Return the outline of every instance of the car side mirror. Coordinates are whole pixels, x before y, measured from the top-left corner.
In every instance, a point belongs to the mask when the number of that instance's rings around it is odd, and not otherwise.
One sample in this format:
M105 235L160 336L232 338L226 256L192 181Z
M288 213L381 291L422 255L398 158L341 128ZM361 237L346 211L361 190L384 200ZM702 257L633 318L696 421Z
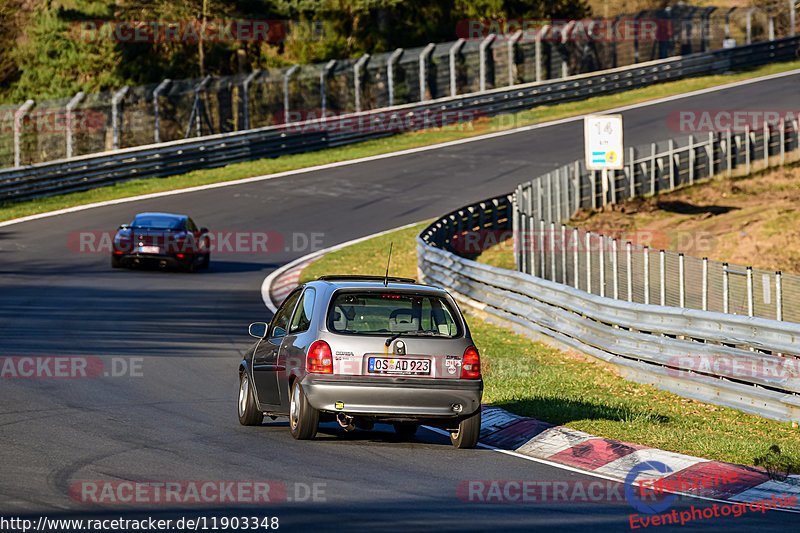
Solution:
M267 333L268 325L263 322L258 322L249 324L249 335L253 337L261 339L265 337Z
M129 228L129 225L127 224L121 224L119 227L120 230L127 229Z

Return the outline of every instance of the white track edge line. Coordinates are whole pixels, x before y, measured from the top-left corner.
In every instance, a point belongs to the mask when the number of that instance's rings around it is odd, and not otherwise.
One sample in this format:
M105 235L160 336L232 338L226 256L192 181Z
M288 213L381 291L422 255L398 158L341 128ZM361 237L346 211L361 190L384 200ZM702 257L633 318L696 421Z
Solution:
M0 228L24 222L101 207L175 195L208 190L218 188L274 179L288 176L346 166L406 155L489 139L568 123L583 119L582 115L561 119L452 141L348 160L264 175L179 189L121 198L71 207L0 222ZM718 91L800 74L800 69L732 82L717 86L669 96L625 106L599 111L594 114L606 114L641 108Z

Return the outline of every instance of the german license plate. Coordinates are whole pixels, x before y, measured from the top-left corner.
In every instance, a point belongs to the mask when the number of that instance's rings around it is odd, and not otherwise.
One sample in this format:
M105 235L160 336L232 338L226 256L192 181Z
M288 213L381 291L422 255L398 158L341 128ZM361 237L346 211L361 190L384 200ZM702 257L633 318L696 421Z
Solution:
M160 247L156 246L140 246L139 248L139 252L141 253L152 254L160 254L161 252Z
M388 374L419 375L430 375L431 363L429 359L410 359L370 357L368 360L368 369L369 373Z

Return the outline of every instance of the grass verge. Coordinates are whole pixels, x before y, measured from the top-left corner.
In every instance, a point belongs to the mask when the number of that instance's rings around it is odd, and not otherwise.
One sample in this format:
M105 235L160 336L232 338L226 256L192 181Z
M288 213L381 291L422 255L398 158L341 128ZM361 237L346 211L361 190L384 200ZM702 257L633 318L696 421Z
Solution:
M0 207L0 221L96 202L201 185L228 181L374 155L471 137L483 134L589 113L752 78L800 68L800 61L769 64L756 69L724 75L692 78L580 101L550 106L542 106L529 110L426 131L406 133L383 139L303 154L296 154L229 165L225 167L200 170L170 177L136 180L97 189L23 202L7 204Z
M754 466L757 457L768 455L770 446L777 445L791 470L800 473L799 431L793 424L769 420L732 409L703 403L620 378L609 364L572 352L561 352L500 327L494 326L468 314L466 318L482 357L485 386L484 401L518 414L602 436L711 459ZM392 275L416 277L416 256L414 238L427 224L421 224L356 244L325 256L307 267L300 276L301 282L326 274L383 274L389 243L393 243Z

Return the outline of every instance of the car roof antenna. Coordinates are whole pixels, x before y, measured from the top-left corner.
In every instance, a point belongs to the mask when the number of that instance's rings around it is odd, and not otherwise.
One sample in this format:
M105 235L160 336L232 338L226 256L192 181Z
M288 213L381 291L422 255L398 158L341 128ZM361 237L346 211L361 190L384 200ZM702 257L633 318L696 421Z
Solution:
M388 277L391 258L393 243L394 242L390 242L390 247L389 254L387 262L386 272L384 281L384 285L388 287Z

